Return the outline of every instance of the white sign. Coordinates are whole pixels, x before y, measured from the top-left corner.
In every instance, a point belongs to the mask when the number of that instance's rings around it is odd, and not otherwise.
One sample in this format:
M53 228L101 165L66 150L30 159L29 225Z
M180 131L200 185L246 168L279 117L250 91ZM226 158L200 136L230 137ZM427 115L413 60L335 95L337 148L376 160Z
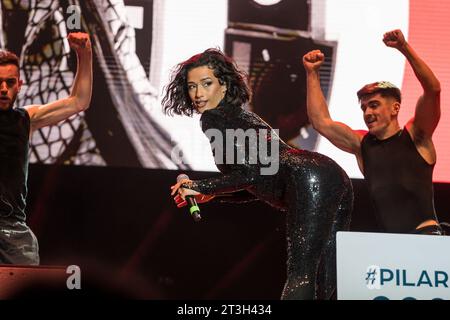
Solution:
M399 234L348 232L337 232L337 299L342 300L428 300L437 299L450 300L450 256L447 252L450 247L450 237L442 236Z

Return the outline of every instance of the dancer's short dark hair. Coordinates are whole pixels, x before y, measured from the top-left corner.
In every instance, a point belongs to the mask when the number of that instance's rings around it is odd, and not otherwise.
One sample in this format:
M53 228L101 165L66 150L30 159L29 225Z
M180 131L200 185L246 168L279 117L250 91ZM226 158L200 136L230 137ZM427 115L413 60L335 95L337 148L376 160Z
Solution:
M380 81L372 83L366 85L357 92L358 99L361 103L362 98L371 95L378 93L383 97L390 97L394 98L397 102L401 103L401 94L400 89L391 83L386 81Z
M20 68L19 63L19 59L17 55L7 50L0 50L0 65L6 65L11 64L15 65L19 68Z

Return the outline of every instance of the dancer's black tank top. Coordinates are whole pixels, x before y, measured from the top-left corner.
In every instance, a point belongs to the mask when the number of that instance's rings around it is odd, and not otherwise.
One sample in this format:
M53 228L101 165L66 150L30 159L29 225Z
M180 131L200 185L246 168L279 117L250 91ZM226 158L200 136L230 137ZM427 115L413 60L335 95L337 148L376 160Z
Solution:
M25 211L27 191L28 157L30 124L30 120L27 110L20 108L6 110L0 112L0 218L9 217L25 221Z
M384 140L379 140L369 133L364 136L361 146L364 171L364 175L367 181L376 216L384 232L403 233L411 232L421 223L430 219L437 220L434 206L432 176L434 166L427 163L419 153L408 131L404 128L394 135Z

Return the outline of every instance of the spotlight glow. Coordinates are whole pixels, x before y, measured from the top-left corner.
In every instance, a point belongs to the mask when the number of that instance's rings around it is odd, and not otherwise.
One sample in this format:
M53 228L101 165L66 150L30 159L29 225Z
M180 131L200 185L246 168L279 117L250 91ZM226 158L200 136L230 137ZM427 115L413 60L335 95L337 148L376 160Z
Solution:
M280 0L253 0L257 3L264 6L269 6L277 4L282 1Z

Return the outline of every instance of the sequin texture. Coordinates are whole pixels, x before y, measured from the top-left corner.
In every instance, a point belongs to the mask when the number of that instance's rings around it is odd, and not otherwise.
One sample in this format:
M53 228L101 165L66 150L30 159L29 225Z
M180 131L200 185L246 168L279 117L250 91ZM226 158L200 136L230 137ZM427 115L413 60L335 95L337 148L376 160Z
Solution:
M279 168L274 175L261 175L261 168L267 165L264 156L255 163L249 156L253 151L259 154L261 142L255 143L248 140L242 145L235 142L233 151L238 154L239 148L245 148L245 157L243 163L226 163L226 152L217 149L217 136L210 140L217 166L223 175L206 179L193 181L192 188L204 194L232 193L244 189L253 196L286 213L287 265L287 278L281 299L327 299L332 295L336 282L336 231L348 230L353 203L353 194L351 182L345 172L331 159L318 153L295 149L286 144L273 132L271 127L255 114L239 107L221 103L217 108L205 111L201 118L202 130L206 133L210 128L222 133L224 147L226 143L226 129L253 129L258 132L263 129L273 133L265 137L267 143L278 143L279 156L275 157Z

